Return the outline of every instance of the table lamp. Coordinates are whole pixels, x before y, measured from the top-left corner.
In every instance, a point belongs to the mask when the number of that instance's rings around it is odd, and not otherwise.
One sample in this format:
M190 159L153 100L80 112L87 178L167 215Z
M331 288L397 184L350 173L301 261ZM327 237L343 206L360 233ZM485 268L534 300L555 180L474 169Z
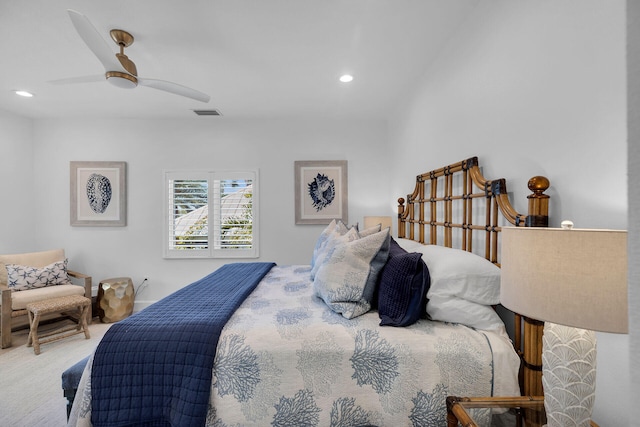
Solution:
M392 226L392 220L391 216L365 216L364 219L363 229L367 229L376 225L381 224L381 229L383 230L388 227L391 228Z
M571 426L589 426L595 397L596 363L596 331L628 334L627 278L627 231L572 229L572 223L563 228L524 228L506 227L502 229L501 266L501 304L520 315L546 322L543 331L542 378L548 427Z

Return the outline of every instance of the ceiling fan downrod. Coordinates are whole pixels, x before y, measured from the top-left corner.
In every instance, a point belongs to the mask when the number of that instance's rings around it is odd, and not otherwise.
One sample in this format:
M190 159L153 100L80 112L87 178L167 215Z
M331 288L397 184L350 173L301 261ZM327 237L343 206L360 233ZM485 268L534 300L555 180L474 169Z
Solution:
M120 52L115 54L123 68L128 72L124 73L119 71L107 71L105 75L108 81L114 85L121 88L135 88L138 83L136 76L137 76L137 69L135 63L129 59L124 52L124 48L130 46L134 41L134 37L129 32L118 29L112 29L110 32L111 37L116 44L120 47Z

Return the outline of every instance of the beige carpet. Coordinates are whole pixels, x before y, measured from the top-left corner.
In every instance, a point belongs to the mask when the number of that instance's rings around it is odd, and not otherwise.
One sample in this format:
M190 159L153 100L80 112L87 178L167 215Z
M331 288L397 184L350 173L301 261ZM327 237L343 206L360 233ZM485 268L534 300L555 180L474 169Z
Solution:
M35 355L32 347L26 347L28 329L13 332L13 347L0 350L0 426L24 427L47 426L66 426L66 403L61 386L61 378L62 372L92 352L111 324L103 324L96 318L90 326L91 339L85 339L84 334L80 334L50 343L41 345L41 354ZM59 327L62 323L71 321L63 321L44 326L43 328Z

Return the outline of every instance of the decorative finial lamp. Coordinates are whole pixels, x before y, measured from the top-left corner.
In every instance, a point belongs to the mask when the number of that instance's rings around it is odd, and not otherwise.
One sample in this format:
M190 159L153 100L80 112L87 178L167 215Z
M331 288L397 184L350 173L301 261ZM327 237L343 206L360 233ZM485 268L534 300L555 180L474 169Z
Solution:
M524 316L545 322L543 335L542 376L548 427L589 426L595 397L596 363L596 331L628 334L627 278L627 231L574 229L570 222L563 222L563 228L524 228L506 227L502 229L501 272L501 303L511 310Z

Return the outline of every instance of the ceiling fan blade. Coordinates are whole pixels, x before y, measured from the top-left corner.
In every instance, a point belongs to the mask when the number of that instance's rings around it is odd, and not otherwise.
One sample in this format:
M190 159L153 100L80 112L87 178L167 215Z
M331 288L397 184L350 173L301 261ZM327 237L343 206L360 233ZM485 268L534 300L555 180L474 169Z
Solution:
M48 81L48 83L56 85L72 84L79 83L84 83L105 82L105 74L100 75L95 75L74 77L54 80Z
M191 88L174 83L171 82L153 79L145 79L138 77L138 83L139 85L161 90L178 95L187 97L206 103L210 101L210 96L204 93Z
M119 62L111 48L86 16L74 10L67 9L72 22L77 31L92 52L93 52L103 65L106 71L120 71L127 72Z

